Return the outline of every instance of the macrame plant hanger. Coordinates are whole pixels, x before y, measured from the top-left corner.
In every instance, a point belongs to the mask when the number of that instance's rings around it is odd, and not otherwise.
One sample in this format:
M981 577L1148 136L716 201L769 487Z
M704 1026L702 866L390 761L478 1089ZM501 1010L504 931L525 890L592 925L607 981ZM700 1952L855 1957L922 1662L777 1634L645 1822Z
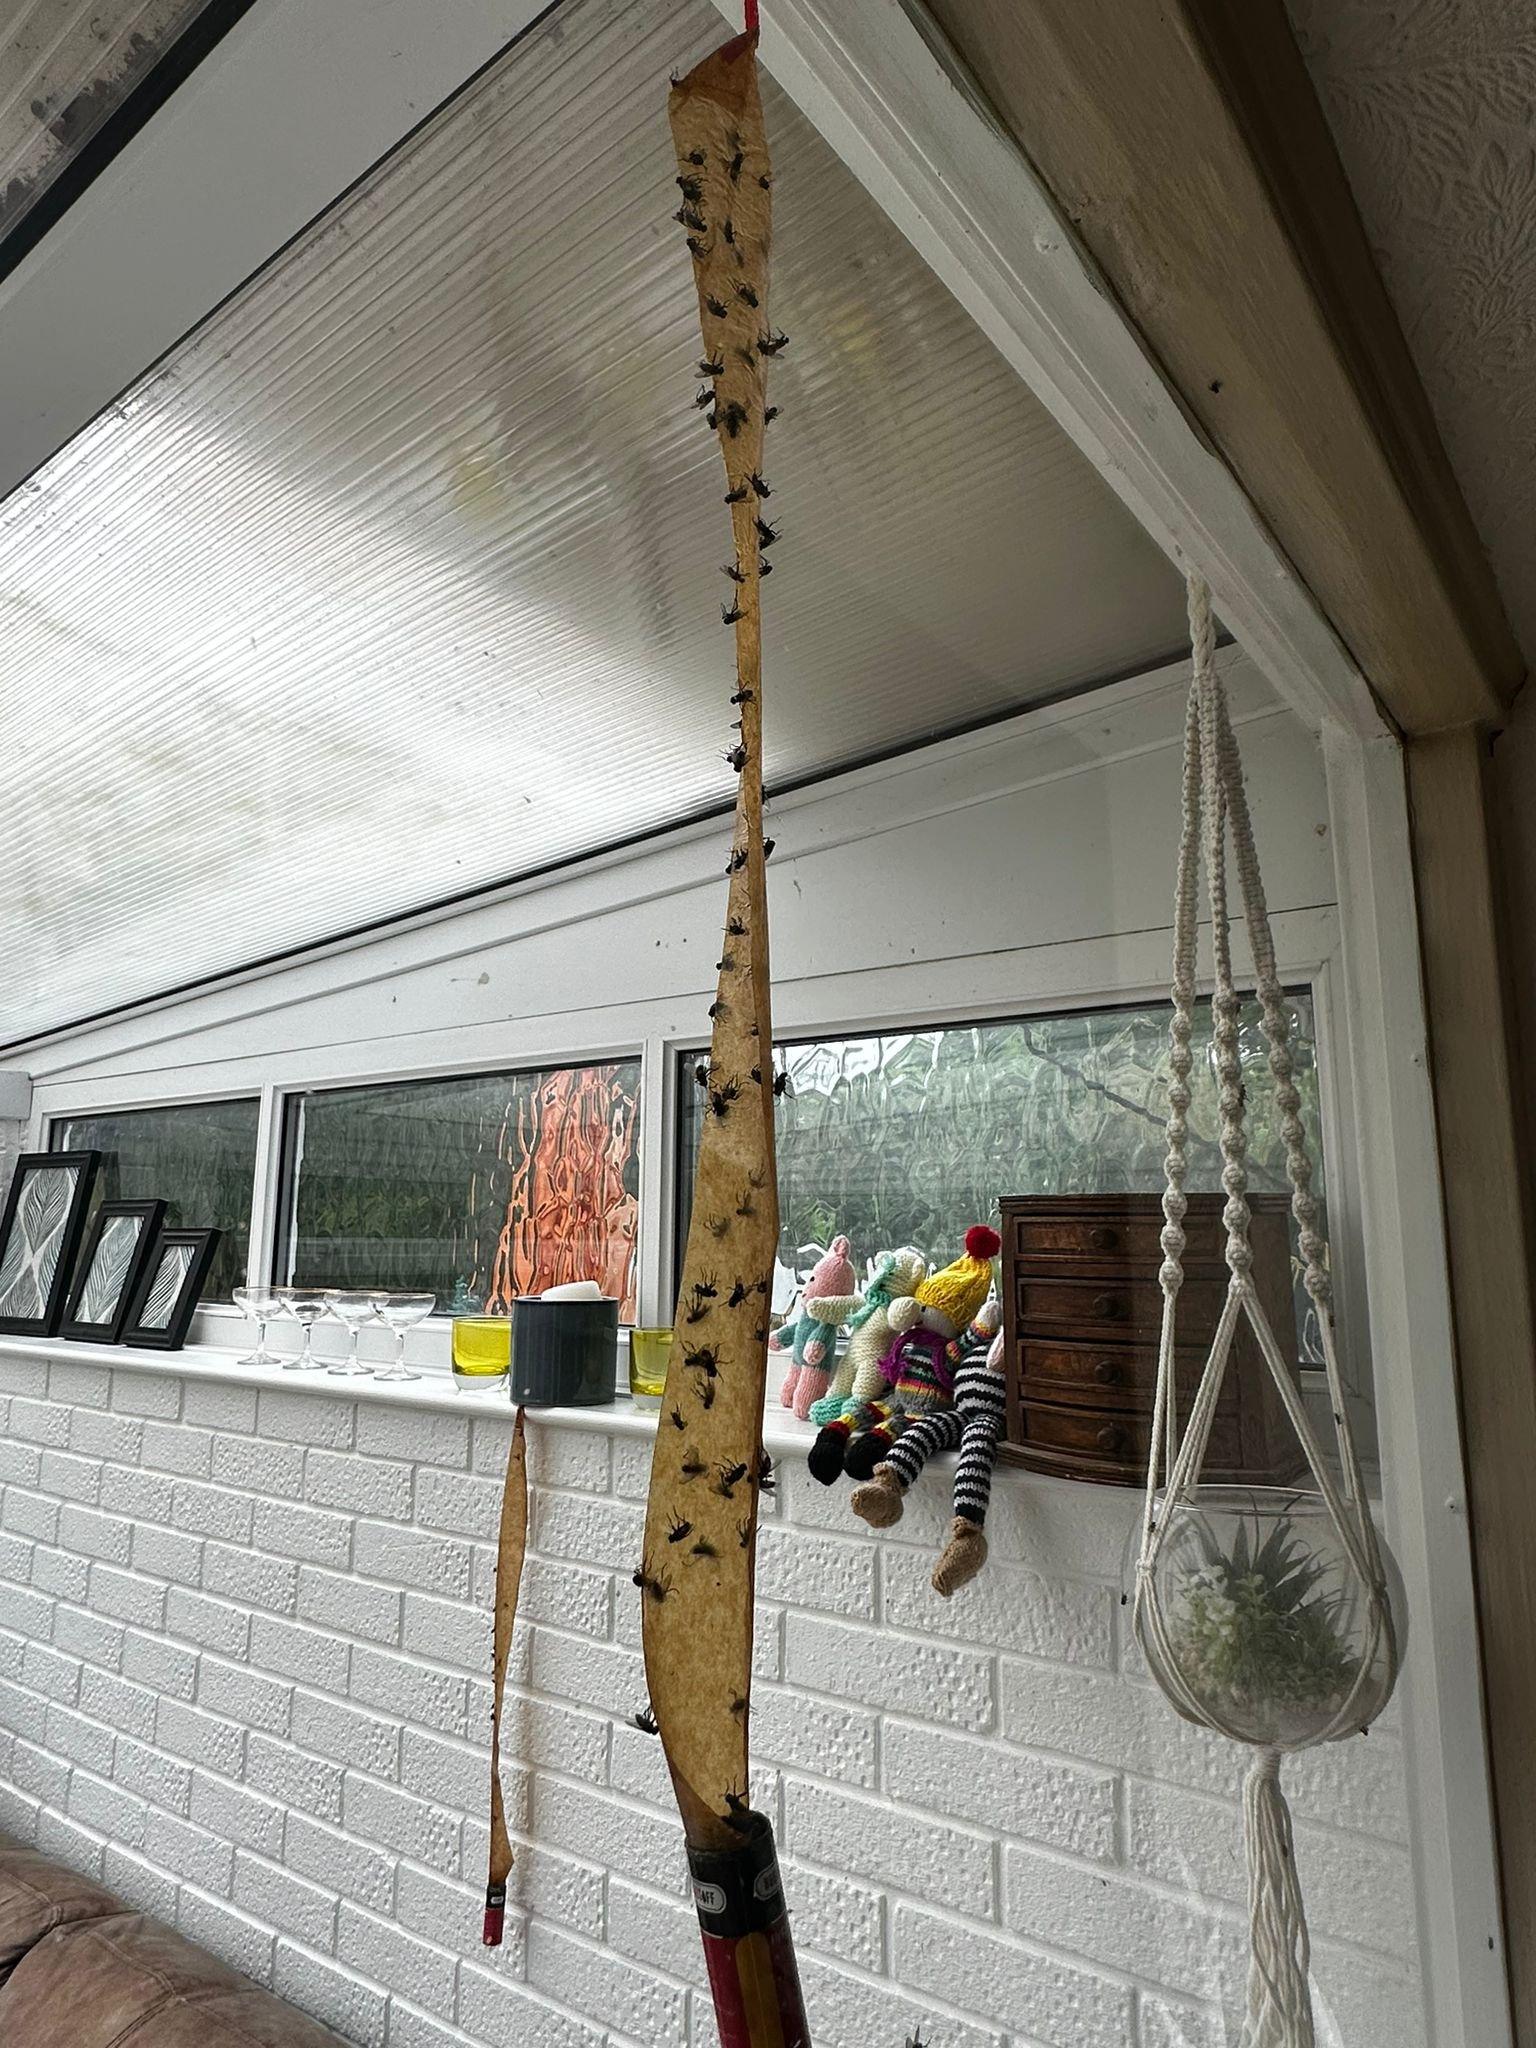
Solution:
M1214 628L1209 587L1193 573L1187 581L1193 672L1185 726L1181 834L1176 901L1162 1284L1164 1303L1149 1470L1135 1588L1134 1628L1155 1678L1181 1716L1242 1741L1254 1743L1252 1729L1194 1676L1178 1640L1177 1591L1158 1569L1182 1511L1199 1512L1198 1483L1240 1319L1246 1317L1295 1433L1356 1596L1363 1604L1354 1676L1313 1726L1258 1745L1244 1794L1252 1955L1241 2048L1315 2048L1308 1978L1309 1940L1294 1859L1290 1815L1277 1775L1282 1753L1363 1730L1383 1708L1397 1678L1399 1647L1381 1549L1366 1500L1335 1348L1328 1266L1289 1041L1289 1026L1252 834L1240 759L1214 657ZM1251 1277L1244 1085L1239 1056L1240 997L1233 986L1226 869L1229 834L1246 920L1308 1296L1316 1307L1337 1453L1337 1470L1331 1469ZM1213 1044L1218 1083L1228 1292L1182 1434L1176 1404L1177 1304L1182 1282L1200 859L1203 846L1214 941Z

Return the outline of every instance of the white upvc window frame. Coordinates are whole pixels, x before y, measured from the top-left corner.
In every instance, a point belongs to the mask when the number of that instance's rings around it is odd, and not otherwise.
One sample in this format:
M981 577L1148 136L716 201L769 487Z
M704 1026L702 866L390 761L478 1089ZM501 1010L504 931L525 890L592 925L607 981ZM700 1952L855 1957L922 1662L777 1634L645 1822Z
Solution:
M1335 949L1291 970L1281 961L1281 981L1289 992L1305 992L1311 1003L1318 1076L1319 1134L1340 1359L1360 1449L1370 1459L1375 1446L1374 1405L1359 1231L1346 1111L1349 1091L1340 1020L1331 1014L1339 989ZM775 1015L774 1045L892 1036L1103 1011L1154 1007L1171 1011L1169 988L1166 983L1095 989L1080 999L1015 994L1012 1000L970 1005L960 1014L952 1004L892 1016L819 1019L812 1029L789 1028L782 1016ZM679 1097L689 1058L704 1054L708 1040L695 1032L657 1041L656 1053L668 1062L670 1114L654 1142L667 1145L666 1212L653 1300L661 1323L672 1320L671 1286L682 1267L677 1207L681 1137ZM1325 1375L1302 1368L1302 1382L1311 1398L1324 1398ZM1202 978L1196 982L1196 1001L1210 998L1212 983ZM858 1256L876 1249L872 1246L855 1246ZM1293 943L1299 934L1288 920Z
M259 1285L277 1271L286 1227L280 1207L289 1101L314 1092L639 1059L641 1072L638 1144L640 1186L636 1285L638 1318L647 1325L671 1322L671 1276L676 1269L678 1078L684 1056L703 1049L698 1031L641 1030L627 1039L592 1036L586 1012L540 1019L537 1042L518 1036L515 1051L488 1066L480 1027L472 1027L455 1053L452 1031L434 1055L381 1063L374 1046L335 1045L305 1053L302 1078L294 1076L298 1053L267 1059L270 1078L255 1086L243 1060L235 1072L213 1062L199 1069L194 1092L179 1074L165 1073L158 1087L124 1093L121 1080L39 1082L34 1092L30 1143L43 1148L54 1125L76 1118L207 1101L256 1099L260 1102L247 1279ZM933 1000L933 963L917 961L851 977L825 976L795 982L779 997L775 1039L865 1037L1167 1002L1164 934L1078 940L1053 948L1049 983L1020 994L1010 956L975 956L947 964L972 990L960 1003L951 995ZM1328 1010L1335 998L1336 917L1328 907L1282 913L1275 919L1282 977L1312 993L1323 1135L1336 1254L1358 1241L1341 1104L1348 1100L1348 1076L1334 1073L1340 1030ZM1370 1383L1365 1320L1354 1314L1349 1273L1359 1261L1343 1258L1337 1307L1346 1370L1363 1391ZM242 1320L232 1305L214 1303L200 1310L195 1336L204 1343L234 1342ZM858 980L860 1007L850 1006L847 979ZM677 1007L663 999L637 1009L661 1013ZM438 1342L447 1368L446 1329Z

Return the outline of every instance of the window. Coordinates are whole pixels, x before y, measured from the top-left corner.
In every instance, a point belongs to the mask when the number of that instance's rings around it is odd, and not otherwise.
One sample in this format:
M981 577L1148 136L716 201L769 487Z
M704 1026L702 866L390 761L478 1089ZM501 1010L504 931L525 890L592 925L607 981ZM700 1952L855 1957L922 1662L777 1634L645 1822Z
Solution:
M284 1146L286 1233L278 1277L295 1284L432 1291L442 1310L506 1306L514 1296L575 1279L593 1278L621 1301L621 1318L633 1321L638 1199L638 1115L640 1062L627 1061L309 1092L288 1100Z
M791 1042L776 1048L776 1065L789 1073L793 1092L779 1099L776 1122L781 1219L779 1308L835 1231L849 1235L857 1263L884 1249L910 1244L943 1264L954 1256L968 1224L996 1219L996 1200L1007 1193L1162 1192L1169 1008L1145 1005L840 1039ZM1285 1162L1256 1003L1242 1013L1241 1054L1244 1070L1263 1078L1250 1095L1250 1187L1286 1193ZM1209 1003L1196 1008L1189 1190L1220 1191L1220 1159ZM1323 1190L1314 1032L1310 994L1288 998L1296 1072L1320 1194ZM691 1213L693 1169L701 1122L695 1053L688 1053L680 1076L679 1247ZM1319 1358L1311 1303L1297 1281L1298 1340L1305 1363Z
M218 1227L223 1234L203 1285L202 1300L226 1301L246 1277L256 1158L259 1105L255 1099L188 1103L79 1116L52 1122L48 1142L52 1150L95 1149L103 1155L96 1187L98 1199L165 1199L169 1226L191 1228Z

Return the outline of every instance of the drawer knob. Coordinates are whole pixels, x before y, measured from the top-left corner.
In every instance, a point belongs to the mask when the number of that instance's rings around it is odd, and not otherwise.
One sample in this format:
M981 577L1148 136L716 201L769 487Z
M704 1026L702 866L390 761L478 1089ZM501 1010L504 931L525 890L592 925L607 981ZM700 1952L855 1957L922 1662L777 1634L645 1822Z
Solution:
M1119 1242L1119 1231L1113 1227L1101 1224L1090 1231L1089 1238L1091 1246L1095 1249L1106 1251L1116 1248Z
M1122 1426L1111 1424L1105 1426L1098 1431L1097 1440L1100 1449L1107 1453L1114 1453L1123 1449L1126 1441L1126 1432Z
M1095 1316L1102 1320L1116 1320L1122 1317L1124 1310L1124 1305L1120 1297L1112 1294L1104 1293L1095 1298L1093 1306Z
M1100 1359L1095 1366L1095 1379L1102 1385L1110 1386L1119 1384L1123 1378L1123 1370L1120 1364L1110 1359Z

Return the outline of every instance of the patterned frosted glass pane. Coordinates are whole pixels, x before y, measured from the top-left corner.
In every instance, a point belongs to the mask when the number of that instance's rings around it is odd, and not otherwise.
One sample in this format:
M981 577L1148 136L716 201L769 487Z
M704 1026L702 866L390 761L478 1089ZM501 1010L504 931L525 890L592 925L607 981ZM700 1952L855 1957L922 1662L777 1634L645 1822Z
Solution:
M52 1124L49 1135L50 1149L96 1149L104 1155L96 1186L97 1199L165 1199L169 1226L192 1228L218 1227L223 1234L203 1286L201 1300L228 1301L233 1287L245 1281L254 1183L259 1105L254 1099L168 1105L156 1108L81 1116Z
M443 1311L475 1305L504 1309L513 1297L572 1280L595 1278L632 1321L638 1202L638 1105L641 1065L636 1061L314 1092L293 1098L289 1106L287 1141L289 1229L282 1277L297 1284L432 1291Z
M777 1114L782 1266L801 1277L835 1231L848 1233L857 1263L887 1248L910 1243L942 1263L955 1255L966 1226L995 1218L1000 1196L1036 1193L1162 1192L1169 1010L1162 1004L780 1045L775 1063L791 1075L794 1093L779 1099ZM1250 1187L1256 1192L1286 1192L1284 1157L1256 1004L1242 1014L1241 1057L1250 1086ZM1197 1007L1190 1124L1190 1191L1220 1191L1216 1081L1210 1054L1210 1008ZM1322 1194L1316 1057L1310 995L1289 997L1298 1086ZM701 1117L691 1053L683 1061L678 1218L686 1231ZM1304 1359L1317 1357L1310 1302L1298 1285L1298 1340Z

